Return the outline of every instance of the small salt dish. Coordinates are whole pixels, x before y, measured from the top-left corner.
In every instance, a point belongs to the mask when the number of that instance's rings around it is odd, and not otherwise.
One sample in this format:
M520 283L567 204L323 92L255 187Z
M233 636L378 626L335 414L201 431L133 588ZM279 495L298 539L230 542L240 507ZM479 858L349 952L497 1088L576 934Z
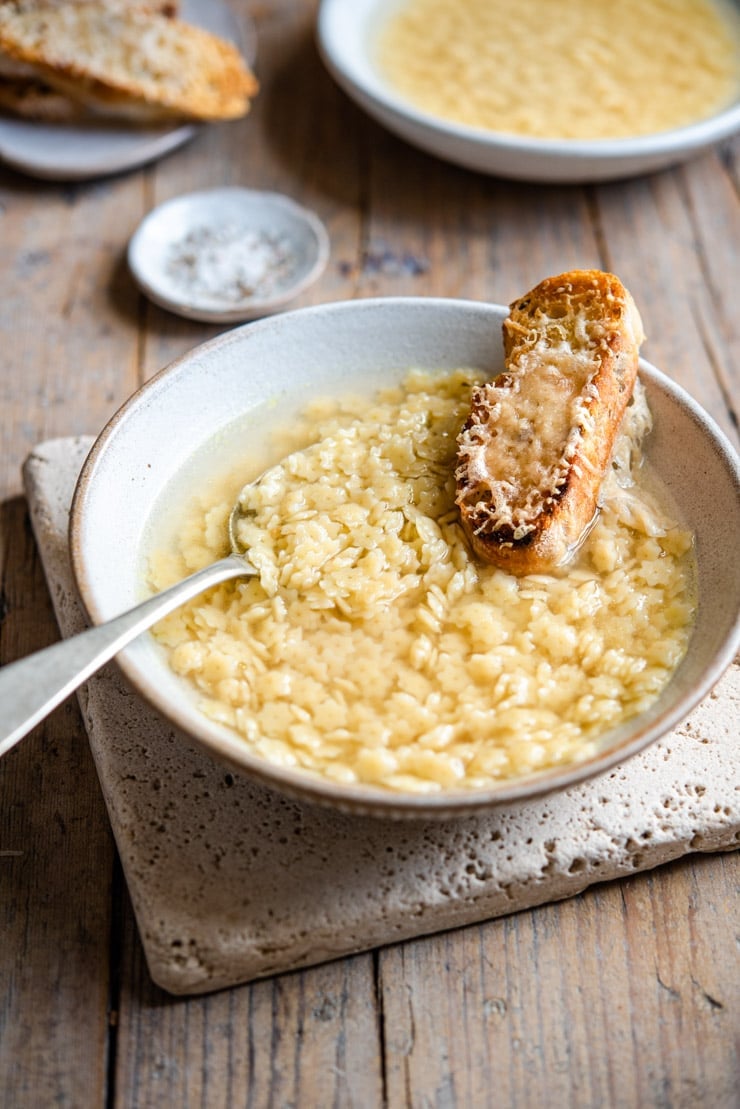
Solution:
M141 291L159 306L189 319L217 323L235 323L254 319L279 311L308 287L324 271L329 255L329 237L319 217L282 194L256 191L239 187L225 187L181 195L155 208L144 218L128 244L128 265Z

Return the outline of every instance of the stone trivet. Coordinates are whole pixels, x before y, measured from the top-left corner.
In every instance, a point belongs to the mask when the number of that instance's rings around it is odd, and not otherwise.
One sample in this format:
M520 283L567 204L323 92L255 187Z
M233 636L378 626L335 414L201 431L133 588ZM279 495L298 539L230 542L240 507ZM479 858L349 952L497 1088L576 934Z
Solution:
M114 663L90 680L79 699L153 980L174 994L201 993L424 934L487 919L575 895L591 884L652 868L693 851L727 850L740 840L739 781L740 666L736 661L716 688L677 730L630 761L594 780L543 799L498 807L485 815L444 822L392 822L351 816L297 803L234 775L196 749L133 693ZM62 439L41 444L25 463L24 474L33 524L62 635L82 630L84 619L71 577L66 537L70 497L91 439Z

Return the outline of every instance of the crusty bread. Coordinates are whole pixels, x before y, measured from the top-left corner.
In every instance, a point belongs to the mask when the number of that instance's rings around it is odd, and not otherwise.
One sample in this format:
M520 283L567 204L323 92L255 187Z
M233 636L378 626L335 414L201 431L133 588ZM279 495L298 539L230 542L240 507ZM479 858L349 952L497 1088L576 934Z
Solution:
M247 112L250 98L257 92L257 83L235 47L208 32L160 14L115 3L93 1L82 4L65 4L39 8L9 3L0 4L0 52L31 67L34 76L93 112L144 122L164 120L217 120L238 118Z
M0 53L0 80L8 79L12 80L33 79L33 70L28 66L11 58L4 54Z
M494 380L474 389L471 411L458 439L457 498L462 523L476 556L517 574L545 571L566 562L586 534L597 512L599 492L622 418L633 391L638 365L639 347L644 337L640 316L629 293L616 276L596 270L574 271L547 279L513 304L504 326L505 370Z
M20 105L20 114L32 116L31 104L38 98L43 119L49 117L49 104L53 95L59 100L66 99L42 83L36 76L33 67L0 52L0 96L12 106L16 100ZM180 9L177 0L102 0L0 0L0 14L3 8L27 12L53 9L66 5L83 5L98 1L110 10L135 9L175 17ZM80 107L67 101L60 114L65 118L72 114L77 116L80 112Z
M33 67L0 52L0 106L17 110L19 114L33 118L34 105L37 105L42 119L57 118L65 119L80 116L81 108L47 86L36 77ZM101 0L109 10L136 9L174 17L178 10L178 3L165 0ZM1 0L0 8L11 8L17 12L47 10L67 4L82 5L93 2L93 0Z

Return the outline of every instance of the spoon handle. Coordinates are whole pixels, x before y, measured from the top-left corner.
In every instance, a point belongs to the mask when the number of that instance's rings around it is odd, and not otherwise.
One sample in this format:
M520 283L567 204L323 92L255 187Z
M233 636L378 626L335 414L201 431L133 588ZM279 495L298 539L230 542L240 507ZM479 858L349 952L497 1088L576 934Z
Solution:
M231 555L208 566L115 618L8 665L0 669L0 757L4 754L80 685L137 636L164 616L209 587L230 578L255 573L248 563L238 555Z

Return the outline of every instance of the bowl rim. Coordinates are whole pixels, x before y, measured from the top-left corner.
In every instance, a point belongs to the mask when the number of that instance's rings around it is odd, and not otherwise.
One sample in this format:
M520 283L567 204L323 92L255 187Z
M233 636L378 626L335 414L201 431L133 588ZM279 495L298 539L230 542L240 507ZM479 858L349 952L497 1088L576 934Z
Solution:
M740 95L719 111L683 126L642 136L586 140L576 139L538 138L491 130L446 120L418 108L393 91L375 70L368 49L361 52L362 64L356 66L353 51L347 51L333 23L346 0L321 0L316 22L316 34L319 50L327 68L348 93L361 95L379 109L410 123L430 136L435 135L454 143L462 142L481 151L509 153L575 163L596 158L617 168L621 162L636 158L687 154L727 138L740 128ZM367 0L373 8L365 13L369 18L383 0Z
M708 694L740 650L740 621L736 621L699 677L681 695L644 726L637 725L626 739L585 759L476 790L447 790L433 794L401 793L363 784L346 785L273 764L253 753L236 733L207 719L183 698L182 706L167 699L125 649L116 656L116 662L146 703L182 732L187 741L260 784L295 799L367 815L428 818L466 815L501 804L526 800L564 789L603 773L636 754L676 726ZM194 363L242 341L243 334L270 327L272 321L264 319L241 325L189 350L161 369L131 395L111 417L94 442L84 462L73 493L69 524L69 549L74 580L88 618L94 624L104 620L88 575L83 537L86 506L102 460L110 444L138 408L169 387L172 380ZM293 310L286 315L297 321L308 315L353 313L385 308L402 309L420 307L431 312L468 310L489 311L493 319L503 320L509 311L507 306L472 300L417 296L368 298L330 302ZM651 363L640 358L640 373L680 405L711 440L740 493L740 458L722 429L688 392Z

